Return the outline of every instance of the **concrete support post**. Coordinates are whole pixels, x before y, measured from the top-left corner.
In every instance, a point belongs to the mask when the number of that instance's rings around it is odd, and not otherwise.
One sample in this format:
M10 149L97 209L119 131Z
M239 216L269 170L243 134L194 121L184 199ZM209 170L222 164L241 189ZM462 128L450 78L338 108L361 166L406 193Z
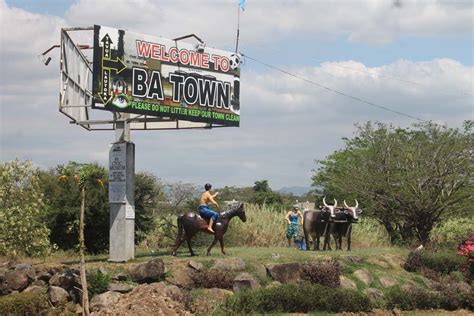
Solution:
M134 238L135 224L135 206L134 202L135 180L135 145L130 140L130 131L127 121L116 123L116 135L117 141L111 145L109 156L109 202L110 206L109 257L109 261L116 262L124 262L134 258L135 252Z

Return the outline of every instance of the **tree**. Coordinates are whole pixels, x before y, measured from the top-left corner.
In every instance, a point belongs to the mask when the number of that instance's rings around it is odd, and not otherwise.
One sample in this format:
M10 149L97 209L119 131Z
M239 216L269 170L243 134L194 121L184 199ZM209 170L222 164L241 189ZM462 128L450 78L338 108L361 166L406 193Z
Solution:
M51 245L49 241L49 230L45 224L40 220L41 214L44 210L44 204L42 192L40 187L39 170L33 167L31 162L15 160L16 161L7 162L0 164L0 255L6 255L15 257L20 255L33 256L38 256L50 254L51 249Z
M95 186L104 187L104 179L106 174L103 169L96 165L90 164L85 164L71 163L60 171L59 181L66 183L71 179L78 187L80 191L79 242L80 268L80 276L82 291L82 306L84 315L89 315L89 304L87 284L85 261L85 249L84 234L85 214L86 190Z
M47 212L43 216L51 231L51 241L61 249L67 250L76 248L79 232L79 215L77 210L80 206L80 189L72 180L65 183L60 183L56 180L64 168L68 168L76 163L71 161L69 164L45 171L40 174ZM94 186L86 190L85 221L84 235L86 248L88 253L100 253L108 250L109 244L109 232L110 210L108 200L108 191L98 187ZM164 192L163 185L152 174L137 172L135 180L135 207L136 211L135 226L135 242L138 243L144 239L148 233L154 229L155 225L153 215L157 212L159 201L164 200ZM107 178L107 171L102 166L94 165L102 170Z
M253 196L249 200L250 203L254 203L260 205L266 204L267 205L282 205L282 199L279 193L272 191L268 184L268 180L261 180L259 181L255 181L255 184L253 188L254 192Z
M473 126L472 122L465 122L464 130L442 127L429 123L419 124L403 129L380 123L374 125L369 122L363 126L358 126L356 136L351 139L345 139L346 147L331 154L324 160L318 161L319 167L313 177L313 185L322 185L326 191L341 199L351 200L357 198L369 215L375 218L385 227L393 242L409 242L412 237L416 237L422 244L429 240L429 233L434 226L445 218L456 214L469 212L472 216L472 208L467 207L472 201L473 192L472 179L474 162L472 152L474 147Z

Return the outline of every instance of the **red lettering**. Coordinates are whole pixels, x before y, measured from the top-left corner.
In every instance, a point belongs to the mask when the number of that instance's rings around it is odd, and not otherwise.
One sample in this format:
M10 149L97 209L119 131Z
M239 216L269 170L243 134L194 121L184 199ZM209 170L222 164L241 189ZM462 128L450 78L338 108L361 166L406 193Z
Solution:
M179 52L179 56L180 62L184 65L190 64L189 63L189 54L188 50L185 49L181 49Z
M150 55L150 43L146 42L143 42L139 40L137 40L136 43L138 56L148 58Z
M171 47L169 51L169 57L171 62L174 63L178 63L178 51L177 47Z
M203 55L202 53L202 67L208 69L209 69L209 59L210 57L208 53L204 53Z
M200 67L201 65L201 58L199 57L203 56L199 53L194 51L190 51L190 63L191 65Z

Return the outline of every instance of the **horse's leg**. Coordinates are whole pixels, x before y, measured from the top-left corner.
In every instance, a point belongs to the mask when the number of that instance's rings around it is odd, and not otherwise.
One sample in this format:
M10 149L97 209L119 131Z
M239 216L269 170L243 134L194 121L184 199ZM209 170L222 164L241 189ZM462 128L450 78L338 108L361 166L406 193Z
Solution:
M190 237L186 239L187 243L190 253L191 256L195 256L195 254L192 249L191 244L191 237Z
M174 248L172 252L172 256L176 256L177 255L177 251L184 241L186 239L184 238L177 240L175 244Z
M307 232L304 228L304 233L306 248L307 251L310 250L309 245L309 240L308 236L309 237Z
M226 255L226 252L224 250L224 245L223 236L220 236L219 240L218 238L221 248L221 250L222 254Z
M217 236L214 236L214 239L210 246L208 247L207 252L207 256L211 255L210 254L210 252L212 248L217 242L218 239Z

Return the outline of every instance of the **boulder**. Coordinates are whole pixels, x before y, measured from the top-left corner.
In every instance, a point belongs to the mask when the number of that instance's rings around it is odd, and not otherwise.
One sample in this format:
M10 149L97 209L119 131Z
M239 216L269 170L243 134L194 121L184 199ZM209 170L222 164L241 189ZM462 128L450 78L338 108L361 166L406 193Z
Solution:
M36 274L36 278L37 280L41 280L47 283L48 283L52 276L49 272L42 271Z
M104 293L95 295L91 300L90 303L90 307L91 311L99 311L99 310L108 306L114 304L121 298L122 294L115 292L109 291Z
M385 277L380 277L379 280L382 286L382 287L387 288L392 286L396 284L397 284L397 280L391 277L383 276Z
M199 271L203 268L203 264L199 262L192 260L190 260L188 264L189 266L190 267L194 269L195 270Z
M49 285L52 286L57 286L67 290L71 289L74 286L78 286L80 281L78 276L70 272L65 272L67 273L57 273L50 278L49 281Z
M193 287L194 283L190 276L193 271L195 271L195 270L187 266L179 265L170 269L170 276L166 277L166 281L172 284L183 288L190 289Z
M36 294L40 294L46 292L44 287L35 285L32 285L28 287L22 292L30 292Z
M228 271L240 271L245 270L246 264L245 266L245 262L242 259L238 258L230 258L226 259L217 259L212 267L212 269Z
M364 290L364 292L369 298L373 300L377 300L383 297L384 295L382 291L378 289L374 288L368 288Z
M127 274L123 273L119 273L117 274L111 278L113 279L111 280L118 281L126 281L127 279Z
M301 281L301 265L298 263L285 263L281 264L270 264L266 266L267 272L273 279L282 283L293 283Z
M50 286L48 290L49 298L51 302L54 306L57 306L66 304L69 298L69 296L68 292L64 289L60 287L56 286Z
M366 269L361 269L357 270L353 273L357 278L358 279L366 285L369 285L373 280L371 276Z
M122 293L127 293L133 290L135 287L134 285L125 283L119 283L113 282L109 284L108 290L110 291Z
M30 281L32 281L36 279L36 273L35 269L30 265L32 264L25 263L21 263L14 266L14 268L15 270L23 272L27 275Z
M341 275L340 278L340 284L341 288L352 289L357 289L355 282L350 279L346 277Z
M356 263L361 263L365 261L364 258L358 256L350 255L348 256L344 256L343 258L351 262Z
M132 269L130 273L134 281L138 283L148 283L157 282L161 280L164 276L165 272L165 268L164 263L161 259L154 259L147 262L136 266Z
M261 278L265 278L267 275L267 271L266 267L262 264L256 264L254 267L255 273L257 277Z
M47 283L45 281L37 279L37 280L34 281L30 284L33 285L38 286L42 286L42 287L46 286Z
M228 297L233 295L233 292L228 290L217 288L207 288L209 289L204 289L202 290L204 294L205 297L212 298L216 300L222 300Z
M260 287L258 283L251 274L244 272L236 276L233 282L233 291L236 292L240 291L244 289L254 289Z
M28 287L29 283L29 279L27 275L24 271L16 270L10 270L6 272L5 277L4 283L5 283L7 288L11 291L21 291Z

